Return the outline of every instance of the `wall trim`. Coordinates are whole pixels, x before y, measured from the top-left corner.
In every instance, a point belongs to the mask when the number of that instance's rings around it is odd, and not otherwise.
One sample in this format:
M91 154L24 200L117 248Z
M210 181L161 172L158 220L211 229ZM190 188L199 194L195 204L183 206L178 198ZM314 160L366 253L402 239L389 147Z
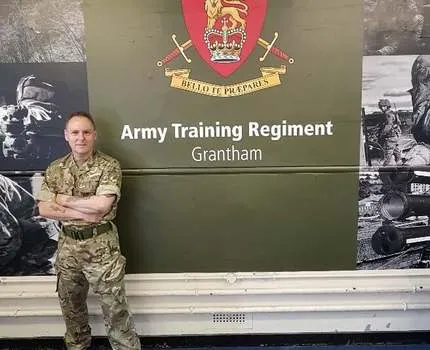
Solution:
M126 280L127 295L138 331L142 336L187 335L326 333L385 332L421 331L430 329L430 271L426 269L406 270L304 272L265 272L141 274L127 275ZM31 277L0 277L0 338L59 337L65 332L55 289L56 283L55 276ZM90 294L89 305L93 335L105 335L101 312L94 295Z

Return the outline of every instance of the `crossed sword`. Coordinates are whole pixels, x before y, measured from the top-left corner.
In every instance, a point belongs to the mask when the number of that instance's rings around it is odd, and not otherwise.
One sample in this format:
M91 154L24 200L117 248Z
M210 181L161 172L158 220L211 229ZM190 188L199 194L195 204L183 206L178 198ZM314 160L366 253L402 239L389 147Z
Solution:
M188 40L180 45L176 39L176 35L172 33L172 39L176 46L176 48L166 55L164 58L157 62L157 66L160 67L167 64L181 54L184 58L187 63L191 63L191 59L185 54L185 50L186 50L193 45L191 40ZM267 55L271 53L279 58L288 61L291 65L295 60L280 49L274 46L274 44L278 37L278 33L275 31L273 40L270 43L261 38L258 38L257 43L261 46L266 49L266 50L263 56L259 58L260 62L264 61Z

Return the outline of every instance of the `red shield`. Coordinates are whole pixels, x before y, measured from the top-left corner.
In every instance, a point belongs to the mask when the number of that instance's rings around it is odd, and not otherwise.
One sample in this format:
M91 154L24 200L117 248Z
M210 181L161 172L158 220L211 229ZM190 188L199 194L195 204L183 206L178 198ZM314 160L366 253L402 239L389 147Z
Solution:
M230 75L246 61L256 44L261 32L266 14L267 0L182 0L182 7L184 19L191 40L198 53L209 65L213 69L222 76L226 77Z

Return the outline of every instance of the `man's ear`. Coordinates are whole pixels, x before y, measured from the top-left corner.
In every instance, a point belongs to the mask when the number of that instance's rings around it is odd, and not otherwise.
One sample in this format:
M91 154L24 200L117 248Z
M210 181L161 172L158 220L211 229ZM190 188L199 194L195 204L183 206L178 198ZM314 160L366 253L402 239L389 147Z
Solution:
M69 141L67 131L68 130L64 129L64 137L67 142Z

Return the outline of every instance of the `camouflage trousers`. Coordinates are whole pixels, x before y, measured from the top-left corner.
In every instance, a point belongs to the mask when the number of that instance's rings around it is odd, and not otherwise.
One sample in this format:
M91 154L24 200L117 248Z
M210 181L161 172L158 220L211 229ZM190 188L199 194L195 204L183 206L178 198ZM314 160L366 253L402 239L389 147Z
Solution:
M384 140L383 139L382 145L384 156L384 160L383 165L385 166L396 165L400 162L401 158L401 154L398 143L397 138L391 139L393 138L388 138Z
M125 271L125 259L120 250L117 230L113 224L113 229L96 237L84 240L76 240L61 233L59 238L57 256L55 265L57 277L59 300L66 327L65 342L68 350L80 350L89 349L91 342L91 333L87 305L87 298L89 287L99 296L107 333L111 345L114 350L141 349L140 342L135 330L131 315L128 309L125 293L124 279Z

